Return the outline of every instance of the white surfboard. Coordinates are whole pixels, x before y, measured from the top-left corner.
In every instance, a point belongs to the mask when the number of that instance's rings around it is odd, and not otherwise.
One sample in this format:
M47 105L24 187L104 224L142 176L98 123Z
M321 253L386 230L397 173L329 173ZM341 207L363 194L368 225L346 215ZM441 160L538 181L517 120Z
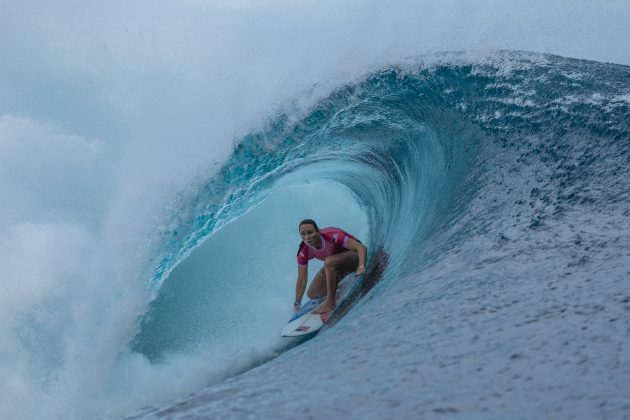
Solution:
M321 329L327 319L328 313L322 314L314 314L310 312L317 307L325 298L318 299L310 300L305 304L301 308L289 321L287 325L283 329L281 335L284 337L294 337L301 336L313 333Z

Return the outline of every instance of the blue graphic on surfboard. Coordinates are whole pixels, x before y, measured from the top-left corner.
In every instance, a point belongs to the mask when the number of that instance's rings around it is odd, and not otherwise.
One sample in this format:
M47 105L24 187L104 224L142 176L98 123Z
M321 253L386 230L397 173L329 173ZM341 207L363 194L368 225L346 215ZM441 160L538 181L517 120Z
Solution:
M283 329L281 335L284 337L294 337L301 336L313 333L322 328L328 318L329 313L319 314L310 313L326 298L321 298L319 299L313 299L304 304L299 311L292 316L288 323Z

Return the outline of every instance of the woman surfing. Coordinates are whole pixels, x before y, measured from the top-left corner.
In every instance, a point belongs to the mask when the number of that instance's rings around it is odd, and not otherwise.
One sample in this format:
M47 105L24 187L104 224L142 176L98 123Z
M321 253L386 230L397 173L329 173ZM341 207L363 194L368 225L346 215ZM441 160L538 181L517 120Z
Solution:
M299 310L308 279L308 261L313 258L324 261L324 265L314 277L307 293L308 298L317 299L325 296L326 298L319 306L314 309L313 313L319 314L331 311L335 308L335 299L338 282L349 273L354 271L356 276L364 274L367 254L367 248L355 237L341 229L334 227L318 228L316 222L311 219L305 219L299 223L299 231L302 241L297 252L298 274L296 285L296 291L294 307L295 312Z

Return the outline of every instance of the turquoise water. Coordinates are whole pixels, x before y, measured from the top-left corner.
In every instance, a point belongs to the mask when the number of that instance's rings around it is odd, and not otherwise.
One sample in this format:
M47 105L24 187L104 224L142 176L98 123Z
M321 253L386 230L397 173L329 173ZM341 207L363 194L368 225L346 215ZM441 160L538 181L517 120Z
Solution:
M628 416L630 260L630 129L630 53L620 39L628 39L628 6L621 2L573 2L570 9L558 3L477 2L472 6L429 2L308 4L115 2L106 5L9 0L0 13L0 50L6 58L0 68L0 374L0 418L108 418L135 417L286 418L322 416L361 418L623 418ZM296 273L297 223L306 216L351 231L374 251L384 249L390 260L379 282L333 327L298 345L278 336L292 309Z

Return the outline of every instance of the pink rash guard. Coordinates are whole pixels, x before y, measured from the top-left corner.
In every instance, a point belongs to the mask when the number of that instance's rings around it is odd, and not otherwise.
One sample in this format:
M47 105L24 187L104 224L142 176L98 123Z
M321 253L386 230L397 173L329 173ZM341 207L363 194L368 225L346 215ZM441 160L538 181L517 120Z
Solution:
M346 245L349 237L356 240L354 236L341 229L334 227L327 227L319 230L319 233L322 240L322 245L320 249L315 248L303 243L298 250L297 259L298 266L307 266L310 259L315 258L324 261L328 256L342 252L347 251Z

